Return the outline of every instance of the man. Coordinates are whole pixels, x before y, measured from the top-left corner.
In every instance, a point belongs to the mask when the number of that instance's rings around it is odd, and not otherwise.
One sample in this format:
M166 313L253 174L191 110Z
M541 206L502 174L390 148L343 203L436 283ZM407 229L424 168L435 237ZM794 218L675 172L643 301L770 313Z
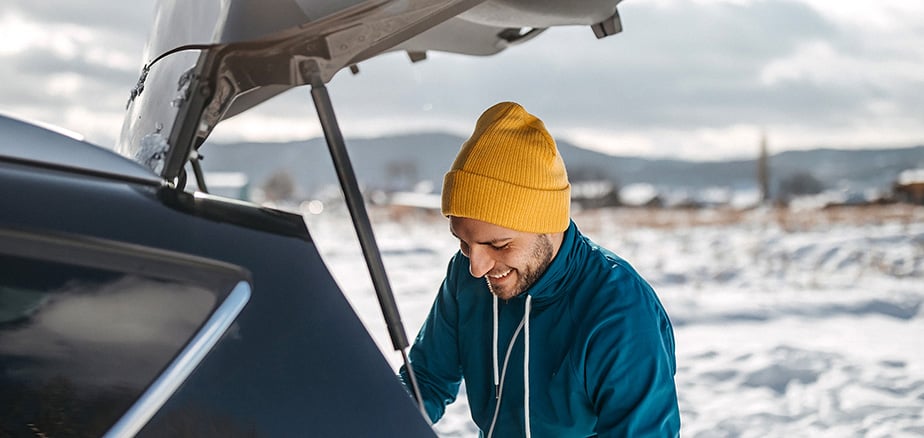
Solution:
M460 251L452 258L435 302L409 354L430 420L436 422L443 415L445 406L453 401L464 378L471 415L485 437L678 436L680 423L674 377L676 367L671 323L653 290L627 262L583 236L570 219L570 186L562 159L543 123L518 104L506 102L491 107L479 118L471 138L464 143L443 184L442 213L450 218L450 230L460 243ZM407 381L406 369L401 369L402 380Z

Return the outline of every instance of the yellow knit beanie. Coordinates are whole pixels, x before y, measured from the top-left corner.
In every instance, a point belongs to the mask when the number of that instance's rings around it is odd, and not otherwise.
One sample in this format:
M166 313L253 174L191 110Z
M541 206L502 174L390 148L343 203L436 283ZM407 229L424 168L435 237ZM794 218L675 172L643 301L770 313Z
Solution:
M442 194L442 215L471 218L519 231L541 234L560 232L568 228L570 220L570 188L564 163L558 152L555 142L540 120L515 103L502 102L486 110L477 121L473 134L462 146L449 172L445 175Z

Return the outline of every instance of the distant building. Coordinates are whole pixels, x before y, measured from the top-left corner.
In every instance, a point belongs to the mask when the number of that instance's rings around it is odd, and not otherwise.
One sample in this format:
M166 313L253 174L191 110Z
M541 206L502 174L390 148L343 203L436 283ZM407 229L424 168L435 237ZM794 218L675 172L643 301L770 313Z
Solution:
M924 169L909 169L900 173L893 189L897 201L924 205Z
M211 194L242 200L250 200L249 193L250 188L249 179L245 173L239 172L207 172L205 175L206 186Z
M582 208L596 208L617 206L621 204L620 199L620 192L613 182L608 180L601 179L597 180L585 180L572 182L571 193L571 201Z

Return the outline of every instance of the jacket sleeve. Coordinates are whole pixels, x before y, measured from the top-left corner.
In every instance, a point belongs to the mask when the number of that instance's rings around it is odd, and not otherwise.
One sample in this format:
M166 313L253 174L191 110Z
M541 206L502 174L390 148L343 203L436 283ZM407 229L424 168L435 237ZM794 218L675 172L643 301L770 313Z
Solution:
M673 332L668 316L648 284L638 277L621 286L620 296L633 296L625 305L615 306L594 330L587 340L584 366L588 395L598 415L597 433L602 437L679 437L680 419L674 375L676 368Z
M446 277L441 286L427 318L421 328L410 351L409 356L426 410L432 422L436 422L443 416L446 406L456 400L462 378L462 372L457 339L458 333L458 306L452 273L457 256L450 262ZM406 367L402 366L400 370L400 378L410 392Z

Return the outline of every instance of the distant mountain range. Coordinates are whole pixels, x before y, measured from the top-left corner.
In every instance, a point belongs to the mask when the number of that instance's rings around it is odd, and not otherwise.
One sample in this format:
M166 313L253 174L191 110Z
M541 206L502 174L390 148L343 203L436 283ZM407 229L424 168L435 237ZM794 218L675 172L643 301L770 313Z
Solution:
M755 159L720 161L689 161L670 159L656 159L608 155L575 146L559 139L558 145L572 181L606 179L621 187L637 183L646 183L665 190L687 189L695 191L717 186L743 191L756 188L756 146ZM402 191L429 187L434 193L439 191L443 175L447 171L464 139L453 135L433 133L421 133L366 139L347 139L348 150L360 184L367 189ZM822 149L782 152L769 156L770 188L777 187L780 181L795 174L810 174L826 188L861 192L868 189L887 190L903 170L924 167L924 145L906 148L853 150ZM292 178L300 195L311 196L338 184L326 143L322 137L306 141L274 143L207 144L201 150L205 158L202 162L205 172L242 172L248 176L250 187L262 187L273 174L284 173Z

